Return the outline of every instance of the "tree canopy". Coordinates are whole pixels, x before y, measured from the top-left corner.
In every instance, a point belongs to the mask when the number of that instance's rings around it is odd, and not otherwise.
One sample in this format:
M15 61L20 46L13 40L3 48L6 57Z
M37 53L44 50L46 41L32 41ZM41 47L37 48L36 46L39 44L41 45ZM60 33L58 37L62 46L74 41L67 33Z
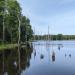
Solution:
M5 38L4 39L5 43L10 43L10 42L12 43L16 43L18 40L19 35L18 30L19 23L18 19L19 17L21 23L20 26L21 35L20 33L21 39L20 40L21 42L25 42L26 40L29 41L32 37L33 32L30 24L30 20L25 16L22 14L22 10L20 6L20 5L17 0L0 0L0 41L4 40L3 39L3 34L4 32L4 36ZM4 27L4 31L3 32L3 27Z

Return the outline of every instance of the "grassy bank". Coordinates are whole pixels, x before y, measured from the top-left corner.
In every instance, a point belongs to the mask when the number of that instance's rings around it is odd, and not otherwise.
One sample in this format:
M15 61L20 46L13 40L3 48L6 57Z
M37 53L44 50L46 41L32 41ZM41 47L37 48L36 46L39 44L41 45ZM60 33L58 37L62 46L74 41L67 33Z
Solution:
M18 46L18 44L3 44L5 45L0 45L0 50L9 49L10 49L14 48Z

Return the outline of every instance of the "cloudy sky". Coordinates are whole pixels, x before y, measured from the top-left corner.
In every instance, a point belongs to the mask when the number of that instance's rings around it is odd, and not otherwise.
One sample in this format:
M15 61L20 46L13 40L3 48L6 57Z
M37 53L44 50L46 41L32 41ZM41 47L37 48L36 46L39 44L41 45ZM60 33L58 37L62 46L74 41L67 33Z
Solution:
M35 27L35 34L47 34L48 32L48 25L50 28L50 33L53 34L60 34L58 33L67 34L75 34L75 0L18 0L22 8L22 13L30 19L33 30Z

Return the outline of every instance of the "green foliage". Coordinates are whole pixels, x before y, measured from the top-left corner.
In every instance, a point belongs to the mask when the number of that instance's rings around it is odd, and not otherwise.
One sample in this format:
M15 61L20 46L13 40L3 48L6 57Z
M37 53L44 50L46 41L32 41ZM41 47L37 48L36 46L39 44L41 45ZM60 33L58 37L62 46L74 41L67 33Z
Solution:
M58 34L57 36L57 40L63 40L63 35L62 34Z
M12 42L10 43L14 43L18 42L18 41L19 31L18 33L19 22L18 17L20 19L21 23L20 29L21 31L21 41L24 42L27 40L28 42L31 38L33 33L30 23L30 20L25 16L22 15L21 10L22 10L18 2L16 1L18 0L6 0L6 3L5 0L0 0L0 40L4 39L3 38L3 17L4 19L4 24L5 28L4 26L5 30L4 29L5 33L5 36L4 34L6 43L10 42L8 43Z
M33 38L35 40L75 40L75 35L65 35L59 34L57 35L34 35L35 39ZM49 38L47 37L49 36Z

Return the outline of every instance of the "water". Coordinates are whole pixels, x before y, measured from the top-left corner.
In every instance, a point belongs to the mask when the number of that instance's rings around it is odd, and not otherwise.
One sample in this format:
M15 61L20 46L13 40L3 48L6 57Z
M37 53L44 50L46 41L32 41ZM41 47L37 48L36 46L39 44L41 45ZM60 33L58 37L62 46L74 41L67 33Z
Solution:
M0 75L21 75L22 72L27 68L29 68L30 64L31 55L33 50L33 49L28 46L28 47L21 48L19 49L20 55L21 56L17 56L19 55L18 50L18 48L13 49L9 50L10 49L7 50L2 51L4 50L0 51ZM20 59L20 63L19 62ZM20 68L19 67L20 64ZM20 57L20 58L19 59L19 57ZM3 63L4 63L4 64L3 65Z
M1 50L0 53L0 75L5 74L3 75L75 75L75 66L74 68L75 62L75 41L49 41L51 42L45 41L37 41L32 43L32 47L21 48L20 51L20 55L22 55L18 58L18 51L17 49L9 50L4 50L4 61L3 59L3 55L2 57L3 52ZM20 59L20 74L19 74L18 70L19 72L19 66L18 59L19 59ZM4 62L4 74L3 72L3 60Z
M75 66L75 59L74 61L75 55L75 41L52 41L50 42L46 41L48 42L44 41L38 41L33 43L33 48L34 48L30 62L30 66L28 70L27 68L22 74L23 75L75 75L75 69L74 64ZM40 57L43 55L43 58ZM36 55L35 53L36 51Z

